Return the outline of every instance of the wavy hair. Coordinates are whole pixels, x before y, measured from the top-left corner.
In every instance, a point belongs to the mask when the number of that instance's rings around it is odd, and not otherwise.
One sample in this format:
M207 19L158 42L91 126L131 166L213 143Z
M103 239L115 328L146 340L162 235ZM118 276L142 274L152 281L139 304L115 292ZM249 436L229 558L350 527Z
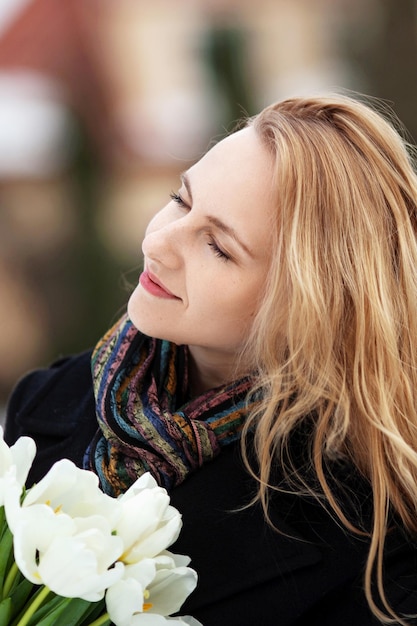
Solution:
M370 608L381 621L405 624L393 611L384 593L382 565L389 515L393 511L410 533L417 534L417 181L409 147L393 123L364 103L342 95L308 98L292 98L270 106L249 121L273 157L277 209L274 252L266 291L245 350L260 373L254 392L259 391L260 403L247 422L243 446L250 431L254 431L258 464L259 498L268 517L268 495L273 484L272 473L278 456L294 486L325 498L343 524L355 531L339 502L325 469L329 462L348 459L369 482L373 493L373 519L364 586ZM310 437L309 462L319 489L308 484L290 454L290 438L305 424ZM374 575L382 611L370 591Z

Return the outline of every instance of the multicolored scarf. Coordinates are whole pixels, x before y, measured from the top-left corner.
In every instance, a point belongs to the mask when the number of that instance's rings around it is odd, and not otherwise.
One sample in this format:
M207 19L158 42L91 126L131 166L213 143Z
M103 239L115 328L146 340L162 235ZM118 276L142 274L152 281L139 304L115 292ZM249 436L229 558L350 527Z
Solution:
M239 439L246 416L252 405L245 400L252 384L248 376L228 385L213 389L194 399L188 399L188 349L184 346L178 346L167 341L152 339L139 332L125 315L97 344L92 357L92 367L99 431L86 452L84 466L98 473L102 488L106 493L115 496L125 491L143 472L149 471L161 486L169 490L182 482L192 472L219 454L221 448Z

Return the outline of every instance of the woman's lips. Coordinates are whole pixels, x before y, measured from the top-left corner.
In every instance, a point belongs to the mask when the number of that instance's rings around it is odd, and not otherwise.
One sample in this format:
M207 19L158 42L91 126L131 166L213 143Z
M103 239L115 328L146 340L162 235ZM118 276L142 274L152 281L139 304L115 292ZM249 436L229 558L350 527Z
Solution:
M146 270L140 275L139 281L142 287L149 293L157 297L169 299L179 299L163 286L156 277L151 274Z

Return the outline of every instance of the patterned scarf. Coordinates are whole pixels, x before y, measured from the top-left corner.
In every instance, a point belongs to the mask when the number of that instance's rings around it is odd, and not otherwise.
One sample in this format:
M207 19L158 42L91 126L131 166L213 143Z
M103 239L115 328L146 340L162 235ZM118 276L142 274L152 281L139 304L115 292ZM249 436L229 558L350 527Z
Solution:
M113 497L123 492L144 472L149 471L161 486L169 490L182 482L192 472L219 454L221 447L239 439L246 416L252 405L245 400L251 385L250 377L246 377L227 385L213 389L194 399L188 401L188 351L186 347L147 337L138 331L125 315L97 344L92 357L92 368L99 429L84 458L84 466L98 474L102 489Z

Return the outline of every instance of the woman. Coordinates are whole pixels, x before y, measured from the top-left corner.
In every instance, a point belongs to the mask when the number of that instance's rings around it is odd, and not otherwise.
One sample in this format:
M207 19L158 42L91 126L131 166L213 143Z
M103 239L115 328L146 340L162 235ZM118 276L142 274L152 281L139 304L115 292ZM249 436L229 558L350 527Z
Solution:
M389 123L365 105L343 96L290 99L270 106L234 134L220 142L182 176L181 187L150 223L143 243L144 271L129 301L128 313L99 343L92 356L92 384L89 353L63 360L48 370L32 373L20 383L10 401L6 433L9 444L23 433L33 436L40 452L30 480L37 480L56 459L66 456L98 473L103 490L115 495L125 490L138 474L148 470L171 492L171 501L183 514L184 528L174 550L189 554L199 575L199 585L182 609L209 625L364 625L380 623L416 624L417 604L417 181L404 142Z

